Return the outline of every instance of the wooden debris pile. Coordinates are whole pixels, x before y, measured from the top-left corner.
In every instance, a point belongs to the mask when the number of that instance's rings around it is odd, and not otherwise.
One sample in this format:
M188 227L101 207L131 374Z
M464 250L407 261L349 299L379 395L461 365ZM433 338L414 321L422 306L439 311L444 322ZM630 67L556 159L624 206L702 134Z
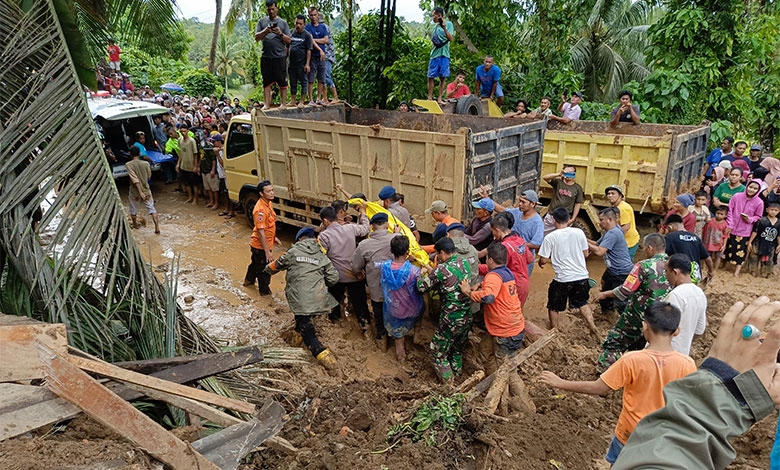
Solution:
M82 412L134 443L171 469L235 470L243 458L262 444L289 453L298 451L289 442L277 436L288 419L284 409L279 403L269 400L259 407L246 401L219 395L188 385L198 380L262 361L263 353L259 347L248 347L233 352L125 363L111 364L68 346L65 325L42 323L28 319L0 314L0 397L0 441L18 436L45 426L76 417ZM130 401L144 397L163 402L186 411L193 421L204 420L226 428L190 444L181 440L133 406ZM251 418L246 420L230 415L227 410Z

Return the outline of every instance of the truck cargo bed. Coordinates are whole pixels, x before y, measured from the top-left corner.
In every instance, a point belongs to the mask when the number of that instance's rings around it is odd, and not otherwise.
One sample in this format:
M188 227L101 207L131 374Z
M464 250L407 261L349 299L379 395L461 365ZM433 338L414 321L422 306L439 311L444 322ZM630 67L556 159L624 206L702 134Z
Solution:
M524 190L537 188L541 166L542 146L546 124L545 120L524 120L454 115L439 115L353 108L338 105L321 108L288 109L254 114L256 144L262 151L263 174L274 183L277 195L282 201L280 209L282 220L299 225L315 225L319 222L315 210L343 196L336 193L335 184L341 183L347 191L365 193L370 200L376 200L379 190L386 185L392 185L405 196L405 206L416 220L421 231L432 232L433 224L424 220L424 211L432 201L439 199L448 203L452 217L468 221L474 212L470 202L477 197L480 185L485 185L499 201L513 200Z

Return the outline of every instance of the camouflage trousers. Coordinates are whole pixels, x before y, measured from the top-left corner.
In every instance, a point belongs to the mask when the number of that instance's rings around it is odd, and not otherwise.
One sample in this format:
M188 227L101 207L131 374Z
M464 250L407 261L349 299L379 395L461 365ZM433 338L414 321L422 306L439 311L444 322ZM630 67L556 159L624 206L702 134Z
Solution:
M468 334L472 325L472 315L470 309L441 314L438 326L430 345L436 372L440 379L444 381L450 380L462 370L462 355L468 340Z
M632 305L625 309L618 319L615 325L611 328L602 344L603 351L598 359L597 368L599 372L603 372L619 359L626 351L643 349L646 342L642 330L643 314Z

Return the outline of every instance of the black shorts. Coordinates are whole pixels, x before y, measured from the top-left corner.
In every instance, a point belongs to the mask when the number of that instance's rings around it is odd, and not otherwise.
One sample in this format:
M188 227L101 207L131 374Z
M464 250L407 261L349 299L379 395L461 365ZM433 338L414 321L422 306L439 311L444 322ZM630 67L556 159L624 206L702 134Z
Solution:
M561 312L567 310L567 303L572 308L578 308L587 304L589 300L589 295L590 287L588 278L582 280L567 282L560 282L553 280L550 284L548 290L548 301L547 308L552 311Z
M290 90L290 92L293 96L297 95L297 87L300 82L302 93L301 91L301 96L305 96L307 91L308 82L307 79L307 75L304 70L304 65L302 64L300 65L291 65L288 67L288 71Z
M180 178L183 184L190 186L197 186L201 184L202 180L200 175L194 172L184 170L180 170Z
M261 57L261 72L263 79L263 87L266 88L276 83L280 88L284 88L288 86L287 79L287 75L286 58L271 58Z

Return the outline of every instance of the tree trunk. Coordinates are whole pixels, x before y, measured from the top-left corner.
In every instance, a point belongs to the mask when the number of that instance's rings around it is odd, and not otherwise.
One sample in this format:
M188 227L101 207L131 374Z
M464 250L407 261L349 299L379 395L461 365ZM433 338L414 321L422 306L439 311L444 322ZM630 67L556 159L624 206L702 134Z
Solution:
M214 25L211 44L210 48L208 64L208 70L210 73L214 73L216 51L219 34L219 30L220 26L222 10L222 0L215 0L216 6Z
M480 52L467 35L459 23L454 13L448 13L447 14L449 19L452 23L454 29L456 33L461 39L466 46L469 51L475 54L480 54Z
M388 0L387 24L385 30L383 59L381 65L382 72L390 65L388 55L388 51L392 50L392 44L395 21L395 16L397 0ZM386 109L389 91L388 89L389 85L387 77L382 73L380 76L380 101L379 105L381 109Z
M353 0L349 0L348 27L348 56L347 60L348 74L348 102L353 103L353 94L352 92L353 78L353 16L354 12L353 7Z
M759 139L763 149L764 154L770 153L770 154L774 153L774 140L777 133L777 129L771 124L767 125L759 125Z

